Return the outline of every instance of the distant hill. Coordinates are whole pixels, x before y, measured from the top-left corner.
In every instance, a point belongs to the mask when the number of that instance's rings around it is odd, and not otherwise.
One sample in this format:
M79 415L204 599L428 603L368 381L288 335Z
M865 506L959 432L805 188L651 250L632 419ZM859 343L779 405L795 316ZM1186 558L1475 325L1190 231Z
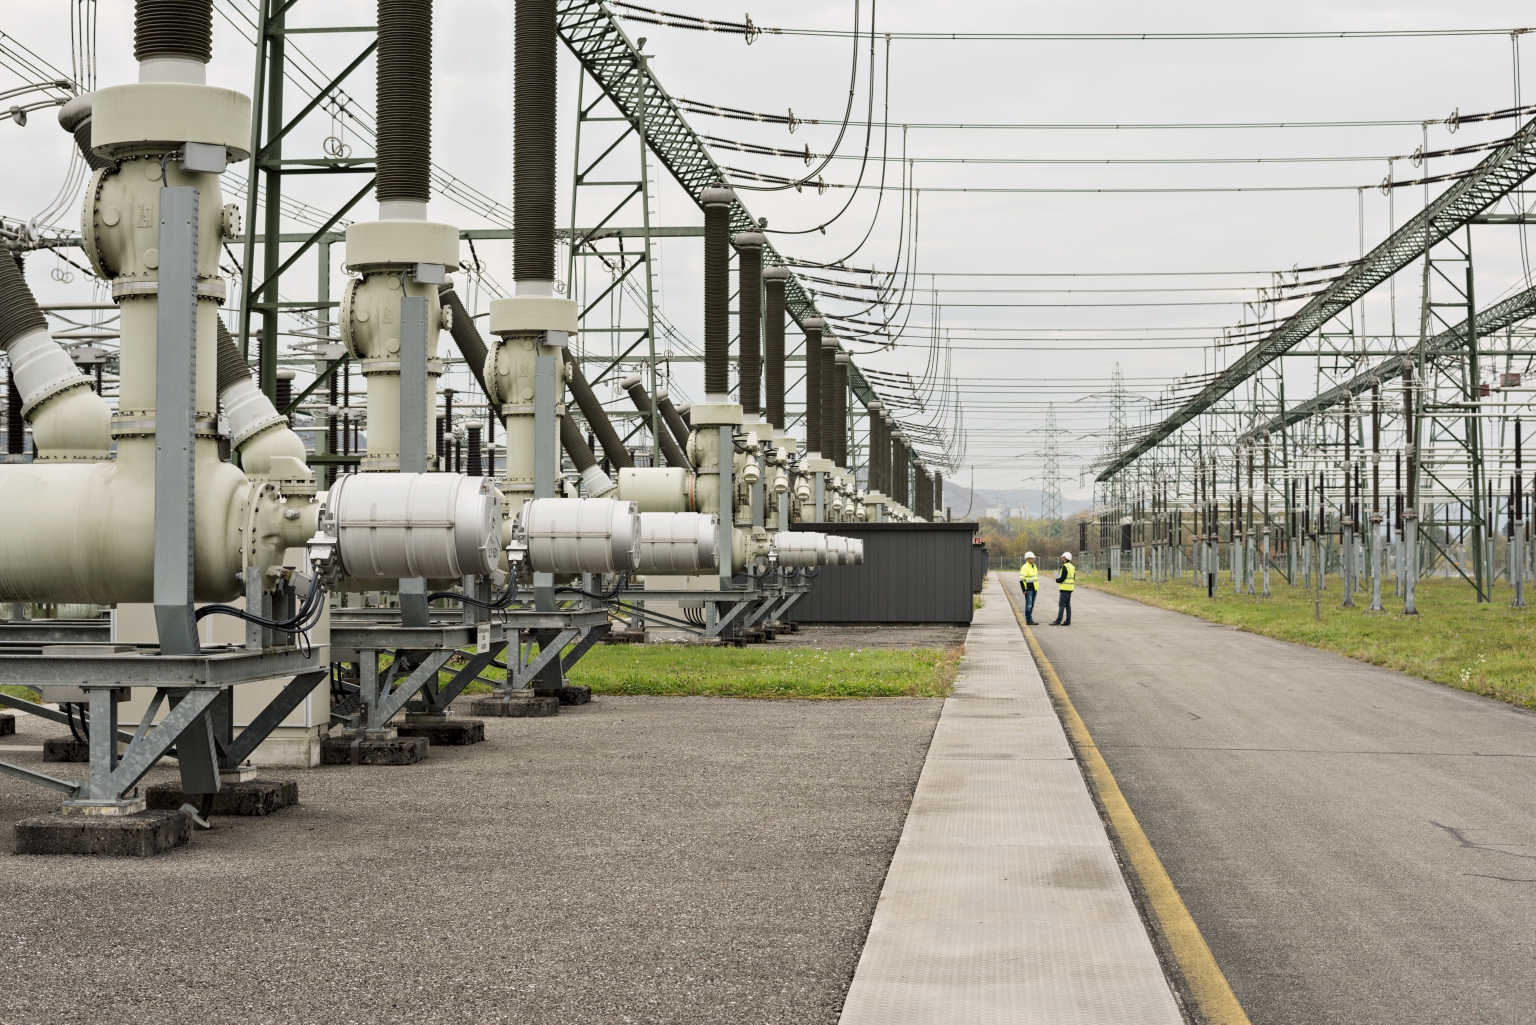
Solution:
M1038 489L991 489L977 488L973 497L969 488L953 480L945 480L943 484L944 495L942 504L950 509L956 519L976 520L988 514L988 510L1002 510L1005 516L1018 514L1021 509L1025 518L1040 517L1042 492ZM1062 514L1068 515L1090 509L1092 502L1064 498L1062 502Z

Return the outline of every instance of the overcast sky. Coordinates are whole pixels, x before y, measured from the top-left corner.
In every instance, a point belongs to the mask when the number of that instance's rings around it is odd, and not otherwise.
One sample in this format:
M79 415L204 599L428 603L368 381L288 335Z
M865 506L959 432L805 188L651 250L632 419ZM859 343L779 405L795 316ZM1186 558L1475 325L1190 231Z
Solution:
M1209 348L1223 328L1256 316L1245 302L1277 272L1353 259L1421 207L1423 189L1374 187L1389 174L1388 158L1508 136L1518 122L1447 126L1422 122L1513 106L1518 85L1510 35L1267 41L876 41L875 121L883 121L889 55L889 132L873 131L865 186L876 185L887 146L886 185L901 181L903 147L921 215L914 259L918 275L896 322L907 328L890 350L859 357L861 365L918 377L930 363L931 316L952 345L952 369L964 396L966 452L958 477L979 487L1032 487L1042 468L1043 432L1048 402L1058 422L1068 495L1101 445L1117 363L1131 393L1130 420L1143 423L1149 400L1179 376L1209 371L1235 354ZM847 100L856 3L782 1L748 9L755 25L843 31L843 36L761 35L748 46L740 36L621 21L630 37L645 36L657 77L674 97L823 122L790 132L785 125L687 115L701 135L825 153L836 138ZM1511 28L1536 21L1527 3L858 3L861 30L878 32L1188 32ZM434 161L474 189L510 206L512 5L461 0L436 5ZM772 236L786 255L892 270L903 209L900 193L865 188L845 214L821 233ZM30 218L53 200L69 157L70 141L47 110L22 127L0 121L1 216ZM684 238L659 245L661 311L696 346L702 339L700 244ZM7 3L4 32L68 73L71 57L67 2ZM801 230L826 222L848 200L836 189L740 194L772 230ZM249 92L254 52L239 16L249 0L217 0L211 82ZM1484 227L1475 237L1481 306L1520 286L1524 278L1518 230ZM100 5L98 84L132 80L131 3ZM922 127L936 125L1252 124L1270 122L1409 122L1311 128L1014 129ZM701 223L701 213L657 166L653 220L663 226ZM315 1L298 4L289 23L368 24L371 4ZM367 38L309 35L295 43L326 72L334 73ZM69 269L47 257L31 261L33 287L46 299L81 298L89 292L81 274L68 284L53 279ZM303 179L290 192L324 216L361 181ZM826 182L850 185L858 177L866 129L850 125ZM786 177L806 171L803 161L715 150L720 163ZM561 160L572 152L577 65L562 49ZM1418 274L1398 276L1395 326L1416 337ZM1385 287L1366 302L1365 334L1386 334L1395 322ZM511 286L510 245L477 246L492 281ZM332 121L322 118L292 137L289 152L315 156ZM467 228L492 222L442 197L431 216ZM666 0L667 10L739 20L741 7ZM860 47L854 121L863 122L869 99L868 37ZM372 61L348 85L359 108L372 108ZM674 388L683 396L700 392L697 366L677 364ZM1028 163L1019 161L1273 160L1274 163ZM284 290L313 296L314 263ZM1438 159L1430 173L1475 164L1481 154ZM562 173L560 224L569 224L569 171ZM1406 158L1390 172L1396 179L1422 175ZM1297 191L1114 191L1288 188ZM78 200L59 223L75 228ZM360 155L367 143L337 132Z

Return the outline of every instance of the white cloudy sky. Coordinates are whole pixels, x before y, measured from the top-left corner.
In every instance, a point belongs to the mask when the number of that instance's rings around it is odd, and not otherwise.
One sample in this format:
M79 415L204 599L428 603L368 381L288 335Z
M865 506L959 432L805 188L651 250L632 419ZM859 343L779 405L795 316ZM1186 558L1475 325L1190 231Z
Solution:
M892 41L889 46L889 121L892 156L904 145L920 195L917 298L897 347L859 359L872 370L920 374L927 362L935 290L964 402L967 447L960 480L991 488L1030 487L1041 472L1042 426L1053 403L1071 495L1087 494L1077 483L1109 420L1108 383L1117 363L1126 378L1133 425L1167 382L1219 366L1209 344L1279 271L1352 259L1369 247L1420 207L1421 188L1398 189L1392 202L1377 188L1392 156L1503 137L1516 121L1421 129L1422 121L1513 106L1518 85L1510 35L1449 38L1215 41ZM1389 2L1258 4L1204 3L867 3L858 4L863 28L874 14L877 32L1081 33L1514 28L1534 20L1528 4ZM700 133L824 153L834 139L847 97L851 38L764 35L748 47L740 37L624 22L630 37L645 36L658 78L675 97L825 121L800 128L689 115ZM442 168L500 203L510 204L512 5L459 0L436 5L434 159ZM68 161L70 139L40 110L25 128L0 121L0 217L26 219L50 203ZM900 196L891 192L871 225L877 192L867 188L826 232L774 237L783 253L817 261L845 256L869 232L850 265L890 270L896 253ZM701 338L700 244L684 238L660 244L660 291L664 316L696 345ZM71 55L67 0L7 4L3 31L67 73ZM213 83L250 91L253 53L242 17L251 0L216 0ZM1484 305L1523 283L1518 228L1485 227L1476 234L1479 297ZM742 193L773 230L815 227L845 203L847 191ZM131 3L113 0L100 4L99 84L132 80ZM856 4L786 0L754 7L756 25L849 31ZM1345 127L1100 129L919 127L923 125L1253 124L1276 122L1408 122ZM371 23L371 3L305 0L290 25ZM322 70L336 72L362 47L365 36L308 35L295 42ZM658 166L653 216L662 225L697 225L700 213ZM324 213L361 182L308 178L289 193ZM576 64L562 49L561 155L568 162L574 133ZM89 285L53 281L56 261L39 257L28 268L40 297L85 298ZM1397 330L1417 335L1418 274L1397 279ZM793 176L803 162L717 151L720 163ZM1366 302L1365 333L1388 333L1394 313L1386 289ZM510 285L510 246L488 243L477 249L493 280ZM739 20L743 10L692 0L654 0L665 9ZM1072 164L1029 161L1274 159L1359 158L1294 162ZM490 222L446 199L434 200L433 218L473 228ZM290 155L315 155L330 119L293 135ZM876 121L884 120L886 41L877 37ZM371 60L348 87L360 108L372 104ZM824 176L831 183L852 183L860 161L836 158ZM699 392L697 366L676 366L675 392ZM867 36L861 54L855 120L868 102ZM284 290L290 298L312 296L313 262ZM862 155L864 130L851 126L839 155ZM1477 154L1432 162L1432 174L1472 166ZM1115 191L1304 187L1306 191ZM1422 174L1405 158L1393 167L1397 179ZM569 184L562 184L560 224L569 224ZM960 192L964 189L1038 189L1034 192ZM879 163L872 161L864 183L878 182Z

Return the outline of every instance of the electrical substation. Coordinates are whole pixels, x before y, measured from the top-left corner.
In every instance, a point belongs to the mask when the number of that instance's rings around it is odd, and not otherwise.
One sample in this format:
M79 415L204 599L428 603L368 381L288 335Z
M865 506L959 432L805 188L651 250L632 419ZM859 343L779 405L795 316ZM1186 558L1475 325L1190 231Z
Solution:
M1536 108L1521 99L1522 36L1492 9L1423 28L1405 11L1218 12L1187 3L1075 13L1016 3L677 11L617 0L57 0L0 15L0 375L0 814L14 831L4 883L14 978L0 1021L1022 1022L1163 1025L1528 1021L1536 686L1532 627L1536 281L1529 256Z

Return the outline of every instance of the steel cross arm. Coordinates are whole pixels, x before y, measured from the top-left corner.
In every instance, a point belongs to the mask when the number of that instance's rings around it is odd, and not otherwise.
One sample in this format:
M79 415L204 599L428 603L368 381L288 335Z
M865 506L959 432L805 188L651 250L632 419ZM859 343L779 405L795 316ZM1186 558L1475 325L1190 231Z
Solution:
M427 682L421 689L421 693L426 695L425 699L408 701L405 706L408 711L429 711L447 708L463 691L469 684L479 679L480 673L494 662L507 646L507 640L493 641L486 652L473 654L463 668L456 671L445 670L456 673L446 684L439 686L435 678Z
M349 361L350 355L345 353L333 361L302 391L290 401L288 405L280 412L285 415L298 409L299 405L304 401L320 387L327 382L338 368Z
M394 677L389 677L381 687L379 714L375 718L381 724L386 723L429 682L436 683L440 671L457 652L452 649L429 652L424 660L403 682L396 686Z
M371 177L368 182L329 219L325 225L310 235L306 241L285 261L280 265L276 271L248 293L252 297L265 290L272 281L279 278L287 270L313 246L322 240L331 230L375 185L376 177Z
M509 669L507 682L509 689L522 689L530 685L526 681L536 679L541 671L553 660L559 656L565 646L577 638L582 628L566 628L558 633L551 643L541 646L539 654L525 664L521 664L514 675Z
M756 601L748 600L741 600L732 603L732 607L728 613L718 616L716 623L711 627L706 627L703 637L712 637L720 635L730 624L744 613L748 607L754 605Z
M1532 120L1432 203L1376 247L1368 255L1260 341L1182 407L1113 460L1096 479L1104 483L1202 413L1258 371L1289 351L1392 275L1485 210L1536 173L1536 120Z
M257 166L267 155L272 147L278 143L310 113L328 99L346 78L371 55L378 49L378 41L374 40L341 72L317 93L315 97L278 132L273 138L269 139L257 154L252 166Z
M110 777L113 799L117 798L137 783L172 747L184 731L194 723L213 703L220 694L220 690L212 688L189 689L166 717L156 726L144 734L137 736L127 749ZM166 693L172 692L177 688L159 688Z
M70 717L64 713L40 704L35 703L0 692L0 706L7 706L64 725L69 725ZM117 735L118 741L131 742L134 736L126 731L118 730Z
M606 635L612 627L608 623L604 625L589 627L579 641L573 646L568 654L563 654L561 660L562 676L566 675L586 653Z
M79 793L83 784L66 781L19 766L4 762L0 762L0 773L60 791L73 797Z
M243 763L255 749L329 674L329 669L325 668L298 674L240 733L225 752L228 764L234 766Z
M642 88L647 99L644 121L645 142L693 200L699 203L704 189L726 183L728 178L683 116L681 109L655 76L648 63L642 64L636 47L601 0L556 0L557 29L561 38L589 74L630 122L638 126ZM799 326L808 318L823 316L793 273L786 281L785 309ZM738 196L731 210L731 234L761 230ZM770 241L763 246L763 267L788 264ZM871 396L874 391L859 377ZM867 404L863 391L856 393Z
M1260 435L1272 433L1317 415L1340 402L1346 395L1353 397L1370 389L1374 384L1400 375L1405 365L1410 365L1417 357L1417 350L1406 350L1392 355L1381 363L1271 419L1266 423L1239 436L1238 444L1250 442ZM1507 298L1477 315L1477 335L1481 337L1513 325L1536 315L1536 287ZM1425 346L1425 359L1448 355L1460 350L1465 343L1467 323L1463 322L1427 340Z

